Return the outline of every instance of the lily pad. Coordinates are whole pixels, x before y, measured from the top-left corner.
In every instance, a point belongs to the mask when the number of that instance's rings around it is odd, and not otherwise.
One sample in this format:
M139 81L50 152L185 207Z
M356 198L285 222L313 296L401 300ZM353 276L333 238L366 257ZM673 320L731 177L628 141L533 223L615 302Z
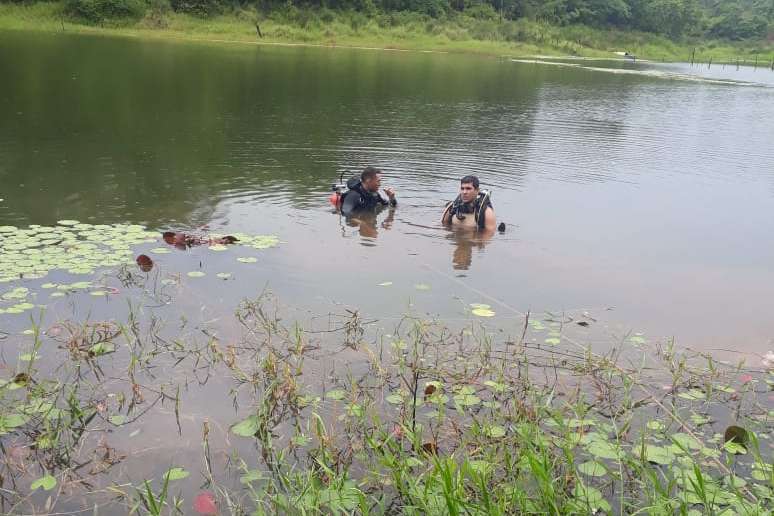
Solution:
M170 481L179 480L186 478L191 474L184 469L179 467L174 467L165 472L164 478Z
M220 279L227 279L231 278L232 274L230 273L221 272L216 274L216 276Z
M55 487L57 483L57 481L55 477L49 474L47 474L42 477L32 482L30 486L30 490L34 491L40 488L46 491L49 491Z
M255 263L258 261L257 258L253 257L239 257L238 256L237 261L241 263Z
M472 314L477 316L480 317L491 317L495 316L495 312L489 309L485 308L475 308L472 310Z
M385 282L380 283L376 286L380 286L384 287L393 285L393 282L389 281L385 281Z
M187 273L187 276L194 278L198 278L203 277L207 274L206 273L202 271L191 271Z
M236 424L231 427L231 431L236 435L244 437L251 437L255 435L258 431L260 427L259 424L258 419L256 415L253 415Z
M423 283L419 283L414 285L416 290L424 291L428 291L431 290L431 286L428 284Z
M599 477L606 475L607 471L603 464L599 462L595 461L588 461L579 465L578 468L579 472L583 474L588 476Z

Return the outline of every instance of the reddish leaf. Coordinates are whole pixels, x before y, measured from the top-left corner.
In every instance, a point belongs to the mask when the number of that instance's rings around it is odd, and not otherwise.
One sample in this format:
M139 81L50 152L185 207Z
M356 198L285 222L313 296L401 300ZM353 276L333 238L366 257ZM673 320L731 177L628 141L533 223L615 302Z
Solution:
M215 497L214 494L208 491L203 491L195 497L193 505L194 509L198 514L212 516L218 514Z
M753 376L749 374L744 374L740 376L740 379L741 383L745 384L753 380Z
M433 394L436 390L436 386L432 384L430 384L425 387L425 391L424 392L425 396L429 396Z
M144 272L149 272L153 267L153 262L151 258L146 255L142 254L137 257L136 261L140 269Z

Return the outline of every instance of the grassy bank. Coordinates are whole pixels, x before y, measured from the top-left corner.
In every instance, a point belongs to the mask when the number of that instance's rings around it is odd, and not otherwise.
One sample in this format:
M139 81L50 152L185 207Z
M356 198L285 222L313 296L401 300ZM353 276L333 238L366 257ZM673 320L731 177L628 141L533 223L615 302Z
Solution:
M370 17L358 12L339 12L327 10L302 10L294 8L263 14L250 10L241 10L209 18L202 18L174 12L163 8L151 8L142 19L134 20L106 20L96 25L68 18L61 3L39 3L30 5L0 4L0 29L56 31L95 33L153 38L179 38L200 40L271 44L297 44L474 53L489 55L529 56L535 55L601 57L615 57L614 51L628 51L641 57L655 60L688 61L694 52L696 61L733 62L738 58L751 62L758 55L762 65L774 58L774 45L765 42L732 44L720 41L676 41L654 34L629 31L595 29L583 26L558 27L522 19L514 21L456 15L439 20L415 13L376 14ZM256 22L262 34L259 38Z

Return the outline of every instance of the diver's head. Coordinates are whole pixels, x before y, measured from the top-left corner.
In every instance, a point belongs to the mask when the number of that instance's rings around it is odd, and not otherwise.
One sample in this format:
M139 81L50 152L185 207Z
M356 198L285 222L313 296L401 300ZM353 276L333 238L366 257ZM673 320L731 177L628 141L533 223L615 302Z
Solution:
M378 192L381 185L381 170L369 166L364 169L360 176L362 185L365 190L369 192Z
M464 177L460 181L460 195L463 203L473 202L479 195L479 179L475 176L469 175Z

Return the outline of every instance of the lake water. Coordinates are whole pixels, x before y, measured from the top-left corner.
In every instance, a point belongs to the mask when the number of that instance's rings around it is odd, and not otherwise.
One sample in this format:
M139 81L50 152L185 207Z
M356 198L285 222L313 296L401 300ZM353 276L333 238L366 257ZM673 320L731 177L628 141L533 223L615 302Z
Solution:
M774 72L748 68L568 61L573 67L454 55L305 48L190 44L95 37L7 33L0 36L0 216L3 224L49 224L64 218L96 223L132 222L155 228L188 228L205 224L217 230L276 234L286 243L234 293L235 297L267 283L286 302L326 312L332 302L357 307L373 316L399 316L411 299L441 317L455 315L454 296L465 296L472 287L523 311L615 308L605 316L624 327L704 349L722 347L761 352L774 336L774 242ZM392 225L376 234L350 227L330 211L326 200L331 182L357 173L364 165L380 166L401 200ZM437 225L441 206L455 195L458 177L473 173L492 191L497 217L508 225L508 231L483 244L455 237ZM655 71L734 81L730 84L659 77ZM373 287L386 280L394 283L389 291ZM416 292L417 283L431 285L431 291Z
M153 256L167 271L205 271L205 278L187 278L171 316L203 325L233 312L242 298L254 298L267 287L294 314L307 319L354 310L386 330L409 311L450 322L470 320L469 303L489 303L496 313L492 324L518 332L524 313L588 313L609 338L641 331L651 343L674 336L678 344L704 350L726 349L756 355L774 347L774 146L774 73L767 69L567 60L517 60L423 53L191 43L0 32L0 225L52 225L65 218L92 224L143 224L153 231L207 228L213 232L276 235L282 244L260 252L255 264L237 263L238 252L208 253L199 248ZM162 472L164 465L145 463L148 453L190 459L185 465L196 470L202 414L226 425L234 418L231 405L206 402L228 393L228 383L215 384L207 397L198 400L192 390L183 440L169 431L169 419L147 421L143 428L154 446L127 461L138 475ZM355 174L368 164L385 170L384 183L397 189L399 205L394 214L381 213L374 226L353 227L332 211L327 201L331 183ZM492 193L497 216L508 230L487 240L451 233L438 224L443 204L455 196L460 176L475 173ZM126 306L108 296L74 296L47 302L54 317L126 317ZM29 317L5 313L0 330L17 333L29 326ZM21 281L32 286L45 281L72 282L83 278L56 270L44 279ZM181 322L181 335L202 334ZM230 282L216 278L214 272L232 273ZM133 437L126 428L117 438Z

